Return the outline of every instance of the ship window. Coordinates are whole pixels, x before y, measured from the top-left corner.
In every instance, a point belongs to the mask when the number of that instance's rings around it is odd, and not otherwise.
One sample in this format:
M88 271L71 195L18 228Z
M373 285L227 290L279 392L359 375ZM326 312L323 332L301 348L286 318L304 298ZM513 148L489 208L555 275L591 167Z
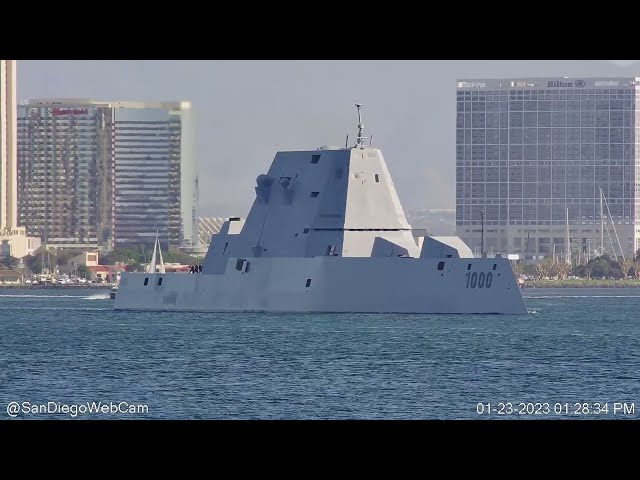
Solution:
M438 265L437 269L439 270L443 270L444 268L445 263L446 262L442 261L438 263Z
M375 181L379 183L379 175L377 174L375 174Z
M314 198L319 196L319 192L311 192L311 197L313 197Z
M471 264L468 264L467 269L467 270L471 270Z
M307 279L306 282L306 287L310 287L311 283L311 279Z
M313 164L317 164L319 162L320 156L321 155L312 155L312 158L311 163Z
M497 266L497 264L493 264L493 270L496 270Z
M162 285L163 278L161 276L158 280L157 285L160 286Z
M308 234L309 230L309 228L305 228L303 231L304 234Z
M145 286L148 285L149 278L147 276L144 280L144 284Z

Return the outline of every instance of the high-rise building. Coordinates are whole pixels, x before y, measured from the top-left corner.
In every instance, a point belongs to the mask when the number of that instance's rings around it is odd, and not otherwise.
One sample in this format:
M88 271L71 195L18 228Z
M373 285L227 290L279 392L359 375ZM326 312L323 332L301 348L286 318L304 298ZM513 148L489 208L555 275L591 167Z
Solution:
M16 91L16 60L0 60L0 257L12 256L17 258L21 258L34 252L40 246L38 238L30 238L26 236L24 227L20 227L17 218L17 166Z
M197 235L196 217L197 179L195 167L193 129L191 106L190 102L152 104L146 103L119 102L113 104L114 124L113 135L114 157L114 204L113 213L114 245L129 245L153 242L158 230L161 240L176 246L189 246L196 243Z
M112 109L79 101L31 101L28 105L19 105L18 131L18 181L19 185L18 208L20 222L26 226L28 234L39 237L48 244L79 247L93 247L106 244L111 237L112 195Z
M38 99L19 106L19 216L30 234L41 236L47 243L68 246L94 245L110 248L154 243L157 231L163 243L175 246L191 245L197 238L196 218L197 188L193 125L190 102L153 103L149 102L102 102L80 99Z
M209 246L210 244L212 235L219 233L222 226L229 218L227 217L197 217L198 240L198 244L204 246Z
M572 259L602 252L629 257L640 247L640 204L637 199L640 188L640 154L635 144L639 141L637 98L640 94L640 78L561 78L502 79L471 79L457 81L456 156L456 231L478 254L483 245L485 252L498 252L538 258L554 255L566 255L568 238Z
M0 231L7 232L17 227L16 152L17 148L16 139L16 60L0 60Z

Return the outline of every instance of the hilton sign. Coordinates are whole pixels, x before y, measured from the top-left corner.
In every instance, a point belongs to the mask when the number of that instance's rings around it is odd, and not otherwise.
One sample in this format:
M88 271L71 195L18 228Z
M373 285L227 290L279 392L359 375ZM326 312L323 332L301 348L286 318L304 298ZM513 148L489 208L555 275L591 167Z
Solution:
M552 81L548 81L547 88L571 88L575 87L578 88L582 88L586 85L584 80L577 80L574 82Z

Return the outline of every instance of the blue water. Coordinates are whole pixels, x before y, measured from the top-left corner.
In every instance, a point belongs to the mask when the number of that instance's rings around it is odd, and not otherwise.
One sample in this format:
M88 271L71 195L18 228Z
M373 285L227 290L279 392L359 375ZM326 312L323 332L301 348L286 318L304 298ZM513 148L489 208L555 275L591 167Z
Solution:
M606 289L524 290L530 315L520 316L400 315L311 315L147 313L113 311L107 290L0 290L0 418L10 418L6 411L9 401L43 410L14 412L16 418L295 419L422 419L579 418L626 419L640 417L640 289ZM114 413L77 413L88 402L100 402ZM131 405L144 405L138 413L122 412ZM586 416L576 403L588 402Z

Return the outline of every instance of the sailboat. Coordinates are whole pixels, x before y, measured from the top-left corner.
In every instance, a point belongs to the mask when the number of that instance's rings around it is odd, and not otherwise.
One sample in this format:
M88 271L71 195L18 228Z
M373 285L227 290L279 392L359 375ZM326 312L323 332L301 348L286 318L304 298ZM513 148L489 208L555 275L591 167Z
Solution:
M165 273L165 269L162 254L159 238L159 234L157 230L155 241L154 244L154 248L151 261L148 268L147 267L146 273ZM159 263L156 261L159 256Z
M154 243L154 247L152 257L149 266L146 268L145 273L165 273L165 268L159 238L159 233L157 230L156 237ZM118 285L115 285L112 289L110 293L110 299L115 299L118 289Z
M604 231L606 231L611 247L612 252L616 261L619 262L618 256L608 225L610 219L611 224L617 243L620 252L620 256L623 263L625 260L624 251L623 251L614 220L609 207L609 204L602 188L600 188L600 194L601 240L601 245L602 253L603 255L605 250L604 243ZM606 218L603 211L603 204L606 208L607 212Z
M51 262L50 253L47 248L46 243L42 251L41 266L41 273L36 275L38 283L48 284L46 283L55 283L56 279L55 280L54 271ZM46 263L45 260L45 252L46 254Z

